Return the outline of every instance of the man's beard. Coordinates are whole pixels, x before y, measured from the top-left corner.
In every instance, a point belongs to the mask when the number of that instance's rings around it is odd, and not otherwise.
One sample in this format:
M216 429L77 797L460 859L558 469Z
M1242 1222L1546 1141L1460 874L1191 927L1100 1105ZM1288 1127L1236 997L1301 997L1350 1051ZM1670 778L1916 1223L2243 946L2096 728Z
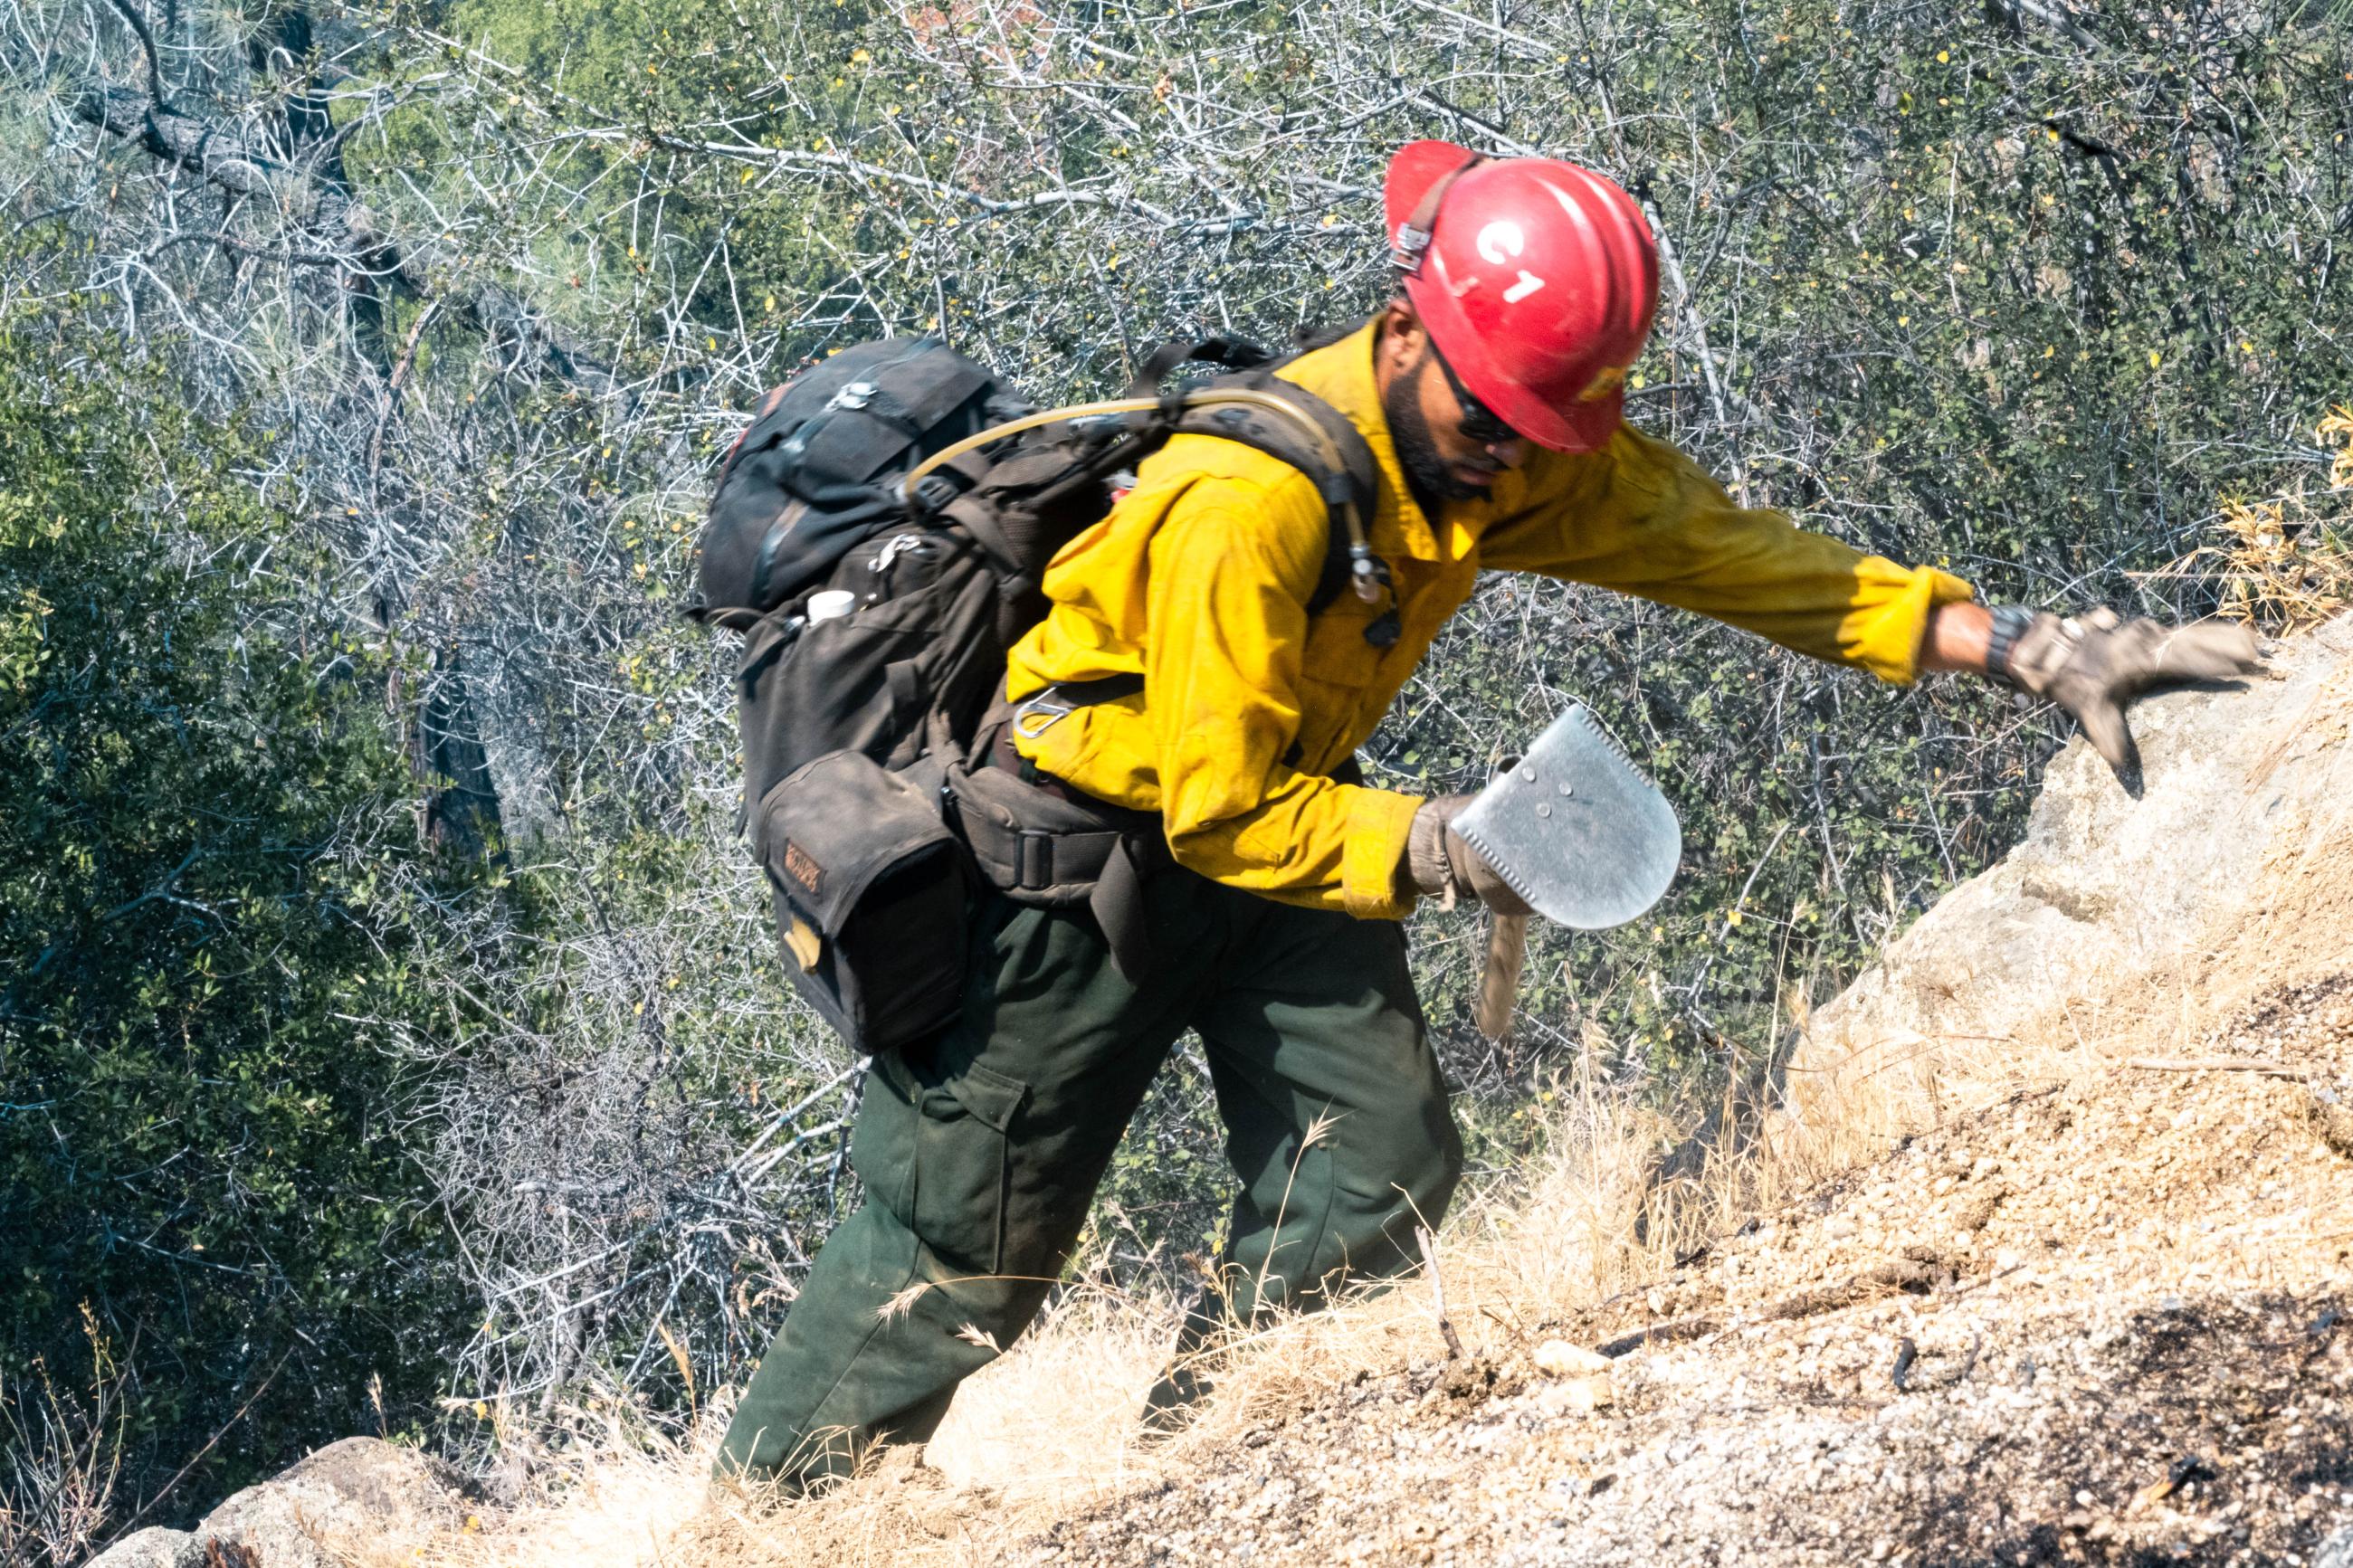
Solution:
M1413 372L1396 378L1383 395L1383 409L1399 464L1418 501L1429 510L1436 501L1482 500L1490 493L1488 487L1467 482L1455 476L1439 449L1419 401L1418 388L1422 377L1422 366L1418 364Z

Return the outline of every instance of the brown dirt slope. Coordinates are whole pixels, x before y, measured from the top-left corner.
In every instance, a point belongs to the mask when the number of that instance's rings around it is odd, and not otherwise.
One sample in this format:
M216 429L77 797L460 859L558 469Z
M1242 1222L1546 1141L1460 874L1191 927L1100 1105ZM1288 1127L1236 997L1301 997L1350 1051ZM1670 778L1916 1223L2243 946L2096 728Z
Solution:
M1191 1429L1158 1447L1140 1443L1135 1415L1171 1325L1153 1304L1081 1290L966 1388L922 1466L903 1457L822 1499L777 1507L702 1495L725 1390L694 1432L666 1440L606 1409L510 1508L403 1561L476 1568L749 1568L753 1564L1785 1564L2235 1563L2353 1568L2353 620L2284 649L2277 679L2242 693L2172 698L2143 708L2147 791L2126 797L2078 747L2059 759L2027 845L1927 914L1875 973L1819 1014L1788 1107L1750 1147L1663 1197L1648 1179L1670 1129L1575 1074L1549 1099L1553 1149L1520 1185L1464 1204L1440 1241L1447 1303L1466 1353L1450 1360L1423 1281L1268 1330L1215 1370L1219 1390Z
M1115 1500L1007 1554L1008 1562L1328 1563L2299 1563L2353 1542L2352 1164L2323 1146L2296 1081L2232 1070L2184 1073L2122 1068L2016 1095L1921 1137L1676 1269L1653 1289L1521 1333L1518 1347L1475 1363L1423 1363L1366 1377L1257 1432L1197 1478ZM2244 1055L2336 1075L2353 1068L2353 974L2267 998L2230 1040ZM1614 1358L1599 1409L1593 1381L1536 1373L1530 1352L1546 1336L1610 1349L1662 1327L1670 1332Z

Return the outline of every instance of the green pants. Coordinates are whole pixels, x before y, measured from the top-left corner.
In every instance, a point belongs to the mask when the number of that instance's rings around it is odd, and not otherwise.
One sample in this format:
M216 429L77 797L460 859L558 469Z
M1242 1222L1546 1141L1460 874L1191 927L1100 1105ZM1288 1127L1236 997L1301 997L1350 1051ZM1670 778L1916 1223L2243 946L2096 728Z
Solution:
M1239 1185L1222 1270L1229 1309L1243 1321L1266 1307L1314 1308L1343 1275L1381 1278L1410 1266L1417 1212L1435 1226L1461 1173L1461 1148L1414 994L1399 926L1279 904L1175 868L1150 879L1144 892L1156 960L1140 983L1122 977L1088 912L1021 907L991 895L981 901L974 972L961 1018L930 1047L874 1061L851 1143L867 1201L828 1241L737 1408L717 1460L719 1473L797 1483L843 1473L875 1442L928 1440L959 1384L997 1353L959 1334L970 1324L1006 1346L1032 1321L1067 1258L1119 1139L1173 1044L1188 1026L1202 1037ZM884 1312L896 1297L928 1283L903 1311Z

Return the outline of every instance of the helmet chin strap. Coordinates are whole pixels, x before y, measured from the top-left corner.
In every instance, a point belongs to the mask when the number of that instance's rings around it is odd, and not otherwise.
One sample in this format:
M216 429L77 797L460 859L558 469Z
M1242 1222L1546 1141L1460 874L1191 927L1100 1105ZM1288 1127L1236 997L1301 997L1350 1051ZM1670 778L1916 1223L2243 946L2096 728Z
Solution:
M1435 219L1444 196L1454 182L1463 174L1491 160L1484 154L1472 153L1466 161L1434 181L1422 195L1409 216L1398 228L1392 241L1391 263L1401 275L1417 276L1433 236Z

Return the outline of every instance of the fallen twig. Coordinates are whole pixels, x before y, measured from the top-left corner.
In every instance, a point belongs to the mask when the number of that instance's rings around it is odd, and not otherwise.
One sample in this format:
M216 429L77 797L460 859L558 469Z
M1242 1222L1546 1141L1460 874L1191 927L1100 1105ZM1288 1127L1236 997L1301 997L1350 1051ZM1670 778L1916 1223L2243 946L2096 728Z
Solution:
M1449 1360L1459 1360L1464 1357L1463 1347L1447 1312L1441 1277L1435 1255L1434 1238L1427 1226L1418 1225L1415 1231L1418 1245L1429 1280L1439 1330L1445 1342Z
M211 1451L218 1442L252 1407L267 1392L293 1352L290 1348L234 1414L221 1425L196 1452L164 1485L162 1489L152 1495L115 1533L115 1540L127 1539L160 1501L173 1490Z
M2242 1071L2302 1081L2309 1076L2304 1069L2275 1062L2225 1058L2137 1058L2128 1059L2126 1067L2141 1070L2183 1073L2211 1071Z
M1721 1326L1715 1319L1703 1316L1672 1321L1651 1325L1612 1339L1597 1347L1598 1353L1614 1360L1652 1343L1672 1343L1698 1339L1717 1331Z
M1794 1321L1878 1300L1897 1291L1924 1294L1936 1287L1940 1274L1951 1273L1934 1263L1913 1258L1880 1264L1838 1285L1798 1291L1765 1308L1759 1316L1767 1321Z

